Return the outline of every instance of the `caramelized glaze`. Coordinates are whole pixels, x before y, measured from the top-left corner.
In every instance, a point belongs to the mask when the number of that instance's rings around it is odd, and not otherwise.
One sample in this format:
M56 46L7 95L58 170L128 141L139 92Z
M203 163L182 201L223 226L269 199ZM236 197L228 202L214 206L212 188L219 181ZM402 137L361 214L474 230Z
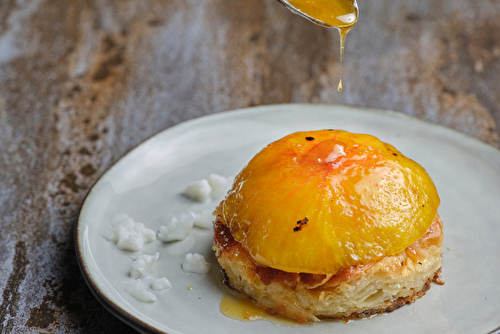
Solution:
M240 244L256 264L293 273L304 273L328 275L349 267L368 263L386 256L399 253L417 241L427 230L436 216L439 199L434 184L421 166L404 156L393 147L369 135L354 134L343 131L324 130L292 134L271 144L254 157L236 179L232 189L220 207L221 219L228 227L234 240Z

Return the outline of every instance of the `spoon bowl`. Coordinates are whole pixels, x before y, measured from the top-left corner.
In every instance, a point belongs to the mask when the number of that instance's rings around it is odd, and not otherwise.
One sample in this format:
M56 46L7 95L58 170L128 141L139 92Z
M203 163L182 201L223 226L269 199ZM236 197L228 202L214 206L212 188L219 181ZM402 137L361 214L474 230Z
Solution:
M359 11L356 0L316 0L310 1L288 0L277 0L295 14L299 15L320 26L328 28L337 28L341 30L348 30L356 24ZM330 1L331 5L328 4Z
M337 89L340 93L343 89L342 80L344 47L347 34L351 28L353 28L358 19L359 11L356 0L277 0L287 8L293 12L320 26L328 28L337 28L340 36L340 62L341 66L339 83Z

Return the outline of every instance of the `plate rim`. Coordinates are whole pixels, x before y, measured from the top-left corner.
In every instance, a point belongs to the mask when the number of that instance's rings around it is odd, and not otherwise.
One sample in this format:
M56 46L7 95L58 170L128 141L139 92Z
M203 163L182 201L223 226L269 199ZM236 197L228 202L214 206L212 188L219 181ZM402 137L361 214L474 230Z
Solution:
M146 138L130 148L114 161L99 177L92 185L83 200L78 212L78 216L74 224L74 245L78 266L86 284L94 296L107 311L124 323L136 330L142 333L153 334L169 334L155 328L124 310L106 296L92 279L92 275L87 268L84 258L83 245L80 244L81 233L80 229L82 224L84 209L90 196L95 192L98 185L114 168L119 163L126 157L141 146L145 145L156 137L166 132L174 131L183 127L189 127L194 124L219 118L225 118L232 114L237 114L242 115L269 112L282 112L291 108L299 109L308 108L328 108L333 109L337 108L350 109L354 111L359 111L373 113L386 116L415 121L432 127L436 127L453 135L458 135L466 138L487 149L492 149L500 155L500 149L469 134L426 119L422 119L404 113L391 110L350 105L319 103L282 103L240 108L213 113L189 119L164 129ZM488 333L486 334L500 334L500 327Z

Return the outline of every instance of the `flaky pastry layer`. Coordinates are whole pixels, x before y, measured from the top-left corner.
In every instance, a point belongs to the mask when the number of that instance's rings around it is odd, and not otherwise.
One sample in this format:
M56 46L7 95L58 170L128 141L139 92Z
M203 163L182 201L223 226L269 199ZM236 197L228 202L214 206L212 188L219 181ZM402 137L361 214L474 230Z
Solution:
M290 273L256 264L240 244L233 237L229 228L220 221L220 215L215 223L214 248L220 265L224 269L232 288L249 297L259 306L271 313L276 313L301 321L317 321L321 318L340 318L349 319L378 313L389 312L424 295L432 281L443 284L440 274L442 263L442 247L443 243L442 224L438 214L427 232L416 242L398 254L360 265L349 267L331 275L321 275L298 273Z

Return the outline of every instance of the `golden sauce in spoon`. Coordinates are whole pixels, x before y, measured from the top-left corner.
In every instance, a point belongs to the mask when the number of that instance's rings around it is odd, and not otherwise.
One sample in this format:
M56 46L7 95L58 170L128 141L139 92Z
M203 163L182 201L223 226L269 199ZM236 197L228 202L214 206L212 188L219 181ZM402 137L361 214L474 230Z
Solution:
M359 11L356 0L280 0L293 11L319 25L326 27L334 27L339 30L340 38L340 56L341 66L340 81L338 87L338 92L342 91L343 56L346 36L349 31L357 23Z

